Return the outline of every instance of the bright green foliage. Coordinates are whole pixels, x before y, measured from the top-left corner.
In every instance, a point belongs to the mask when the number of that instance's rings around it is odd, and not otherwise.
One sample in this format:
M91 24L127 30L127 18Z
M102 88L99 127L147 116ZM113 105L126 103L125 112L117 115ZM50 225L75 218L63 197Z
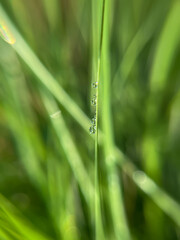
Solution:
M78 0L34 0L30 1L15 0L2 2L0 9L0 212L0 240L129 240L133 239L150 240L177 240L180 236L180 178L179 147L180 133L179 129L180 115L179 106L180 102L179 83L180 36L180 2L176 0L139 1L131 0L94 0L90 1Z

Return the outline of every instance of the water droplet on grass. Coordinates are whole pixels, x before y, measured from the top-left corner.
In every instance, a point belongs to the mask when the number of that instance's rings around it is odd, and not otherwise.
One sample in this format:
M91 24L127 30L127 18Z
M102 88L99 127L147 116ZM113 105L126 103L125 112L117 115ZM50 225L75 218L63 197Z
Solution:
M96 95L94 95L91 101L91 105L96 106Z
M90 134L95 134L96 130L96 126L94 125L92 125L89 129Z
M99 87L98 86L98 82L94 82L93 84L92 82L92 87L95 88Z
M96 123L96 116L94 116L91 121L91 122L94 126Z

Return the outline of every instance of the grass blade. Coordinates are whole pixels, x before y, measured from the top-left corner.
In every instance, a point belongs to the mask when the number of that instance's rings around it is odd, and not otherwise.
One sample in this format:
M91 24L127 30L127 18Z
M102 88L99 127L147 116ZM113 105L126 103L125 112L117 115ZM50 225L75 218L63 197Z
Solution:
M111 92L110 71L109 58L110 58L109 54L110 36L111 33L110 28L110 19L113 1L106 0L106 6L104 26L104 38L102 54L103 58L102 59L103 79L102 88L103 86L102 101L102 121L104 137L103 146L104 144L104 150L106 169L108 181L109 199L109 203L111 210L115 235L115 239L119 240L123 239L128 240L130 239L130 235L125 214L124 205L122 198L121 186L119 186L119 180L118 173L116 169L116 158L114 152L113 128L111 106Z
M22 58L32 70L35 74L41 81L58 100L86 131L88 132L89 124L90 122L88 118L76 104L59 85L53 77L45 68L40 62L38 59L29 47L24 41L17 31L16 28L12 28L12 31L17 40L16 44L14 44L14 48L15 50ZM114 149L117 155L118 161L122 164L122 159L126 159L125 155L117 148ZM2 7L0 7L0 12L3 17L3 19L7 20L7 22L8 26L12 27L12 26L11 22L7 19L9 19L2 9ZM130 177L133 178L132 175L134 170L133 168L131 172L130 170ZM151 194L150 193L149 197L153 199L153 195ZM121 165L124 170L126 165L122 165ZM137 180L136 183L139 187L140 185ZM173 212L175 212L177 208L173 208ZM126 160L127 165L129 162L129 160ZM167 208L164 212L168 212ZM99 131L99 135L101 135L100 133ZM169 197L169 199L173 199L171 198ZM161 207L160 205L157 206Z
M46 237L43 233L39 232L36 228L23 217L21 215L10 202L8 202L1 194L0 197L0 209L1 219L2 219L4 224L8 224L7 225L9 229L15 229L11 231L14 232L13 235L20 234L18 235L23 237L19 237L19 240L22 239L33 240L31 239L38 240L50 240L50 238ZM18 238L14 237L17 239L18 239Z

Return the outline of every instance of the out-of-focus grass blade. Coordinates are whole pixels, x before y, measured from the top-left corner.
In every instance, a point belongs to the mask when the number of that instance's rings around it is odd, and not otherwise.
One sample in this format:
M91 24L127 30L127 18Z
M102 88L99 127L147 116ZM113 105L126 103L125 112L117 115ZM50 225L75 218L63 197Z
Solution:
M27 3L25 3L25 1L14 0L10 2L8 2L9 8L13 11L16 18L16 23L23 32L23 36L31 41L32 42L34 46L35 37L32 31L29 31L29 30L31 27L30 19L27 10L30 11L28 7L26 7ZM18 12L17 10L18 8Z
M113 6L114 1L110 0L106 0L105 12L104 27L104 34L102 56L103 56L102 61L102 71L103 73L101 77L103 81L101 85L103 89L102 98L102 108L101 115L103 127L104 139L103 143L104 147L105 161L107 172L109 196L109 206L111 210L114 230L115 234L114 238L118 240L124 239L125 240L130 240L130 235L126 219L124 205L122 198L122 192L121 187L119 184L119 180L118 173L116 167L116 157L114 153L113 126L112 120L111 105L111 91L110 70L109 57L110 35L111 33L110 28L110 24L111 14Z
M180 2L178 1L174 1L173 4L172 8L171 8L163 29L163 30L158 43L156 52L152 68L151 78L150 79L151 89L153 92L157 90L162 90L166 83L166 80L170 69L172 65L172 61L176 54L176 49L178 48L180 41Z
M159 115L159 111L161 108L161 102L162 96L161 94L165 88L170 70L172 66L172 62L176 55L176 49L178 49L180 41L180 19L179 15L180 9L180 1L174 1L165 20L163 28L158 42L155 50L155 54L152 66L150 77L150 94L147 101L146 114L146 125L146 130L142 145L142 153L144 161L145 172L157 182L160 183L162 176L162 162L161 155L159 150L161 146L160 133L161 135L161 126L159 126L159 134L156 130L157 123L159 123L160 116ZM149 194L156 204L165 212L176 221L177 224L179 224L179 220L176 214L176 208L170 199L170 197L163 193L164 201L162 198L162 191L157 187L154 193L154 182L146 177L146 181L150 181L149 182L146 187L148 188L148 186L152 187L154 194L152 196L152 191L148 192L144 188L140 186L142 190ZM153 216L147 214L153 207L151 204L146 202L145 210L148 224L151 229L150 231L153 232L159 229L159 232L162 232L163 226L163 218L162 213L159 212L159 218L155 224L154 224L156 220L153 221ZM162 204L161 207L158 199L161 199ZM171 215L169 210L169 209L171 209ZM160 198L156 198L157 195Z
M7 238L13 239L14 240L14 239L18 240L22 240L23 239L21 235L22 234L17 233L16 229L15 228L11 226L11 227L8 226L10 225L5 222L6 221L0 220L0 225L2 229L2 232L4 229L4 234L6 234Z
M59 0L54 0L48 1L50 0L44 0L43 2L46 13L49 23L51 30L55 30L53 29L55 28L58 21L58 16L60 12L59 10L60 6L59 2L57 1Z
M14 44L16 40L15 39L15 38L8 27L5 21L0 18L0 35L4 41L5 39L5 41L10 44Z
M8 228L8 229L12 229L13 236L14 235L19 234L20 237L15 239L22 240L20 239L33 240L50 240L50 238L45 236L43 233L38 230L19 213L11 203L0 194L0 214L2 221L3 219L4 224L7 224Z
M142 171L137 170L135 166L129 162L124 163L124 172L131 178L132 178L139 188L149 196L160 209L165 213L172 219L173 219L175 223L179 226L180 226L180 205L175 201L165 192L160 188L158 187L156 183L152 180Z
M92 210L94 206L94 186L93 186L90 178L87 171L84 166L82 160L74 143L67 127L63 118L62 114L59 114L57 118L51 118L51 113L57 111L58 107L54 99L46 93L46 94L42 91L41 90L41 94L43 101L51 119L52 124L55 130L57 136L63 148L68 161L76 180L87 203L89 207L88 211L90 215ZM65 233L63 231L64 219L60 222L62 223L60 227L61 235L65 237ZM58 192L56 188L54 193L53 188L50 183L51 194ZM49 180L52 180L55 176L50 175L52 172L49 171ZM59 188L61 188L61 182L59 182ZM58 217L58 210L55 214L57 215L56 217ZM75 235L74 234L74 239L77 239ZM59 171L58 170L57 168L55 172ZM57 201L53 199L52 199L52 201ZM60 204L57 204L57 208L58 206ZM48 163L51 165L53 164ZM57 181L56 184L58 184Z
M4 78L6 79L1 79L1 87L5 93L4 97L2 102L3 108L8 126L11 130L16 141L18 150L21 157L20 158L31 179L35 186L39 188L40 191L44 193L45 189L45 175L41 167L41 162L38 160L41 159L37 157L41 151L42 147L42 144L38 135L38 131L36 131L35 125L33 122L32 110L29 104L28 99L28 92L26 86L23 81L24 80L23 75L20 69L16 56L11 48L6 48L4 45L6 44L1 44L0 48L1 52L0 59L0 64L3 68ZM35 143L35 147L32 148L33 143ZM33 129L33 131L30 130Z
M51 118L52 125L53 125L57 135L62 145L70 165L75 176L81 188L81 190L84 196L87 201L92 200L94 192L94 188L89 177L85 168L83 165L81 158L77 150L69 132L68 128L67 128L64 120L62 114L61 114L55 119ZM46 94L42 94L44 103L48 112L49 112L49 117L53 111L56 112L58 108L57 103L56 105L55 101ZM88 190L87 188L88 185Z
M162 8L162 3L161 1L157 1L157 2L139 28L129 44L122 58L122 60L116 72L113 85L114 85L116 91L117 88L118 92L118 96L116 97L120 97L119 89L120 88L116 86L123 86L123 85L127 79L132 69L135 64L138 57L140 53L150 39L156 31L157 27L157 26L156 22L161 23L163 17L164 17L166 10L166 8L164 8L162 14L158 15Z
M66 109L77 121L83 128L88 130L89 128L90 122L88 118L76 104L67 94L64 90L54 78L50 73L42 64L18 32L8 18L0 5L0 13L5 19L10 26L14 35L15 35L17 41L16 42L13 46L15 50L25 62L32 70L34 73L39 79L47 88L58 100Z
M15 240L11 238L8 234L8 233L5 232L5 229L4 231L1 227L0 230L0 239L3 240ZM18 238L18 240L19 240L19 239Z
M22 58L32 70L35 74L41 81L58 100L85 130L87 132L88 132L90 121L88 118L76 104L59 85L53 77L45 68L38 59L29 47L22 38L5 13L1 5L0 6L0 13L2 17L3 15L3 19L7 20L7 24L11 27L13 33L16 38L16 42L13 46L16 51ZM118 159L123 169L125 169L125 165L122 165L124 159L126 159L127 164L132 164L130 165L134 167L134 165L129 162L126 158L124 154L118 148L114 148ZM135 169L131 168L130 175L131 179L134 170ZM149 197L153 199L153 195L148 195ZM140 186L140 184L136 181L136 185ZM173 211L173 212L176 211L176 207ZM147 177L146 181L149 182ZM169 196L169 199L173 200ZM160 207L162 206L157 205Z

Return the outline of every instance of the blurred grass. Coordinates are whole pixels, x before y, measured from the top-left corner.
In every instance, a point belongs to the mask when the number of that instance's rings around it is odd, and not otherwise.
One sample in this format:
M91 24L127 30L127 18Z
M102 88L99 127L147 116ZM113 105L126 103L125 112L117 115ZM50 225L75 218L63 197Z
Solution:
M90 108L91 84L95 79L98 68L98 61L102 5L102 1L87 2L82 0L75 1L31 1L27 2L14 0L13 2L4 1L0 7L0 19L6 21L8 27L16 39L16 43L12 47L0 39L0 172L0 205L1 209L0 238L5 239L94 239L95 218L94 211L94 148L93 139L87 134L93 112ZM179 60L179 4L178 0L168 1L106 1L99 93L98 109L100 120L98 155L100 180L100 210L102 214L102 230L106 239L180 239L180 215L179 134ZM21 215L15 210L14 205L23 213ZM53 114L60 110L60 114L53 118Z

